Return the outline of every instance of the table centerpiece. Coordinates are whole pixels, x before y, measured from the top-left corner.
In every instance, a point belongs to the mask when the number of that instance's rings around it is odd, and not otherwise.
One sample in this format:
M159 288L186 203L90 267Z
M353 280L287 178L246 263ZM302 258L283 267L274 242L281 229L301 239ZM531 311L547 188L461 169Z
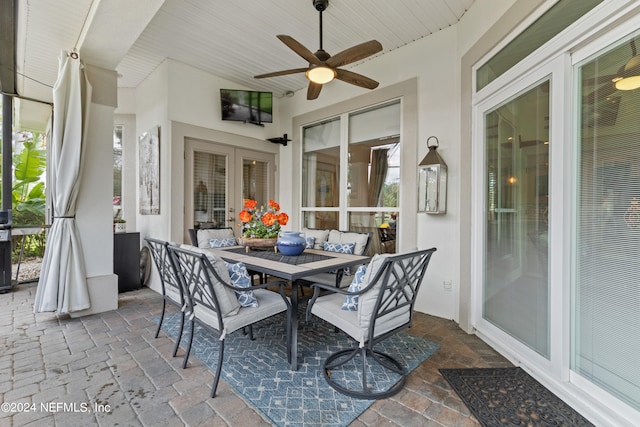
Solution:
M266 208L263 206L257 208L257 201L248 198L244 203L244 208L239 214L239 218L241 222L242 234L239 242L246 248L247 252L251 249L276 249L276 242L282 226L286 225L289 218L287 214L280 211L280 205L275 201L270 199Z

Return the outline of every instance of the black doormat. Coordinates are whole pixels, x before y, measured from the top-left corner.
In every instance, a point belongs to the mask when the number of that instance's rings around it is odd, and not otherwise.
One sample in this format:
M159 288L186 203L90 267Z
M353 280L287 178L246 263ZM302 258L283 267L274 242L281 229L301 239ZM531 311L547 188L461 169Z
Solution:
M590 422L520 368L470 368L468 369L440 369L439 371L482 425L486 427L501 426L594 426Z

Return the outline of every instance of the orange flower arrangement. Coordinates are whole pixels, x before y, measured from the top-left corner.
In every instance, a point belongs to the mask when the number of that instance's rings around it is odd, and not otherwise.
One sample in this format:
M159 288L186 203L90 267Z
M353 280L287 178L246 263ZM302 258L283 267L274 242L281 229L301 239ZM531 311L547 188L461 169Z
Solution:
M269 200L267 209L261 206L260 209L257 209L257 201L248 199L244 203L245 208L239 214L239 218L241 223L243 237L266 238L273 238L277 237L281 227L287 224L289 218L287 214L280 211L280 205L273 200Z

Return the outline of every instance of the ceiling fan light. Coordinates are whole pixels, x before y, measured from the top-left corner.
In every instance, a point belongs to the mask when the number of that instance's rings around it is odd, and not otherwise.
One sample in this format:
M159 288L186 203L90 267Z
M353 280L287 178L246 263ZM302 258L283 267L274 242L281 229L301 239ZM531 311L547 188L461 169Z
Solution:
M637 76L632 76L620 79L615 82L616 89L621 90L632 90L640 88L640 75L635 75Z
M335 70L325 66L316 66L306 71L305 76L312 82L318 84L324 84L329 82L333 80L336 76L336 72Z
M619 71L619 75L612 79L617 90L632 90L640 88L640 55L636 55L629 60L624 67L624 68Z

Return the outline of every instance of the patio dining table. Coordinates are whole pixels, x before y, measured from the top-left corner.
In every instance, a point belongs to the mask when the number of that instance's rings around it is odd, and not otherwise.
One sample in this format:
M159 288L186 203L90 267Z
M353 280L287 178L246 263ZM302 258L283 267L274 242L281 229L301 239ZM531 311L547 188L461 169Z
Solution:
M228 262L243 262L249 270L253 270L282 279L290 281L292 285L291 299L292 311L291 323L292 331L289 353L292 370L297 370L297 345L298 311L298 287L302 286L299 281L309 276L364 264L371 259L367 256L345 254L312 249L307 249L299 256L287 256L272 250L251 250L247 252L245 247L233 247L210 249L215 255L219 256Z

